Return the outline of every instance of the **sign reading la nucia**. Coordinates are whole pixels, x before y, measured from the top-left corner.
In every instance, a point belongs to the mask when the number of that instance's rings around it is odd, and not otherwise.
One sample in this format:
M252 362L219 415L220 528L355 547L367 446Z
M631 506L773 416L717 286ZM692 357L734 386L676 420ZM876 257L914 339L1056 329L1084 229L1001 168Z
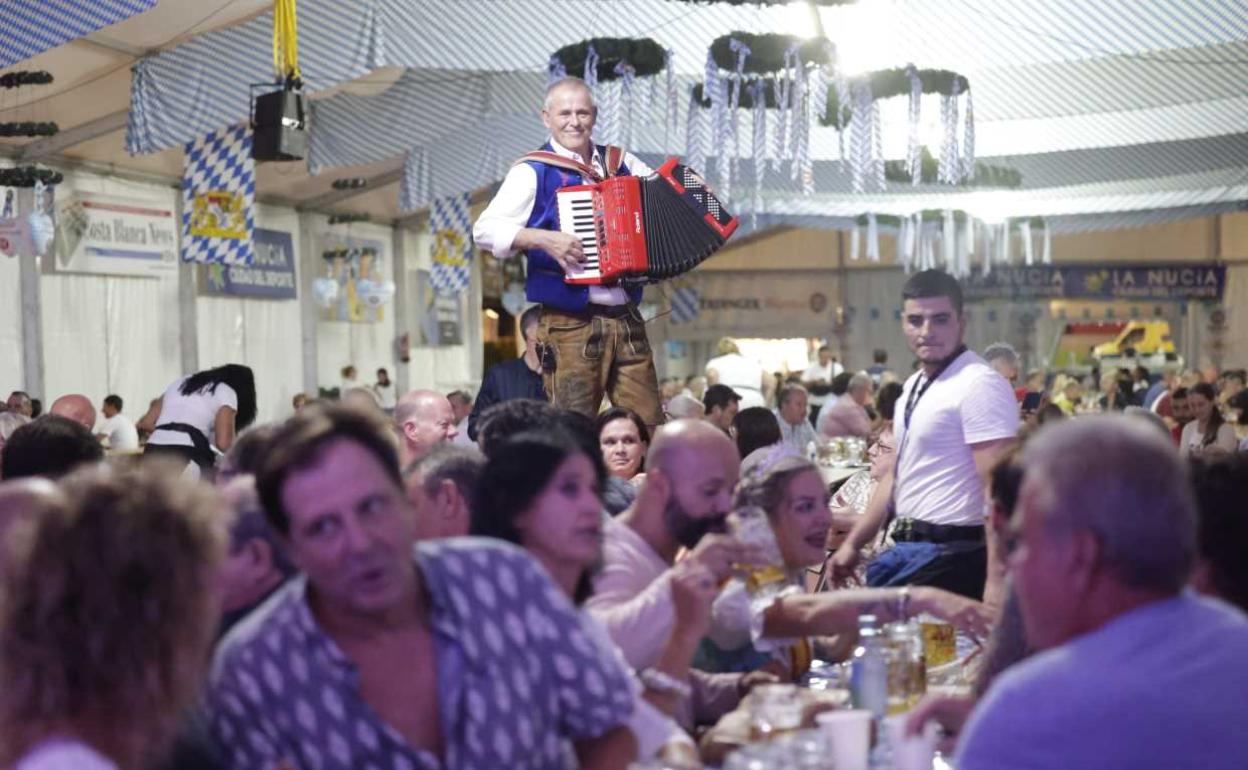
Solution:
M1105 266L1079 265L994 268L990 273L975 272L963 282L967 300L1022 299L1180 300L1220 300L1224 294L1226 271L1224 265L1209 263L1145 263L1139 264Z

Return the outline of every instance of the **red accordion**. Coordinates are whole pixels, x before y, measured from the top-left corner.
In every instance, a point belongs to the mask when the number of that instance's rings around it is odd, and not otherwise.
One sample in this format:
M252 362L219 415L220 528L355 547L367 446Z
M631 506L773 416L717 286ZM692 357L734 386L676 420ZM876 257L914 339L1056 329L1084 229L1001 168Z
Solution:
M565 281L572 284L641 284L655 282L687 272L718 250L738 227L738 219L730 214L698 174L671 158L653 174L647 177L615 176L598 183L563 187L556 192L560 231L580 237L586 259L584 268L566 276Z

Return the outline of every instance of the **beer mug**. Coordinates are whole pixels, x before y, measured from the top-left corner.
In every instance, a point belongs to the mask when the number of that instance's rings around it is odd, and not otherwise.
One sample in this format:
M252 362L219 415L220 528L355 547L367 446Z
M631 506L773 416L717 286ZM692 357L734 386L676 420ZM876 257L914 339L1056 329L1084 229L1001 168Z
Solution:
M778 590L788 579L775 535L765 511L755 505L736 510L729 514L727 521L730 533L741 543L753 546L760 555L759 563L734 565L744 576L747 591L752 597L771 590Z

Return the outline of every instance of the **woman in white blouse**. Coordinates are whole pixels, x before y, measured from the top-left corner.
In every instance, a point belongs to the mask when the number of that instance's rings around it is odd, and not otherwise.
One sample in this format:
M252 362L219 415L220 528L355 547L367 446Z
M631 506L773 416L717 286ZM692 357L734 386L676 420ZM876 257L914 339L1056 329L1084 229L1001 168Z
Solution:
M1233 426L1225 422L1216 404L1216 394L1212 386L1207 383L1200 383L1189 389L1188 402L1193 418L1183 429L1180 440L1180 452L1183 457L1196 457L1232 453L1236 451L1237 441Z

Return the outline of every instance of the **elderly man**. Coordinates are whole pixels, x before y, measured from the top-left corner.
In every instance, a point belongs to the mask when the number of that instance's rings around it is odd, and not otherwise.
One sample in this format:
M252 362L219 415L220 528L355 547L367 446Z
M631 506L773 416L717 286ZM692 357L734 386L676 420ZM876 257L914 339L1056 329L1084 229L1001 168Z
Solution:
M963 770L998 768L1145 767L1220 769L1242 768L1248 755L1248 731L1242 730L1241 707L1248 684L1248 620L1231 606L1183 591L1195 556L1195 515L1186 475L1172 446L1141 420L1108 416L1081 418L1038 433L1022 458L1026 469L1019 500L1021 520L1010 565L1029 642L1040 653L1002 674L975 710L961 740L956 765Z
M1019 356L1015 349L1006 342L995 342L984 349L983 358L992 368L1004 377L1012 386L1016 383L1019 373Z
M779 406L776 413L783 441L795 451L805 457L809 443L816 441L816 434L808 418L808 393L803 385L789 384L781 388L778 395Z
M532 558L509 544L464 537L416 544L412 511L404 494L393 443L384 423L373 415L337 406L306 409L282 427L259 473L258 488L270 524L283 536L300 574L220 644L207 695L212 733L230 769L290 767L353 770L360 768L562 768L570 766L573 748L581 767L625 768L636 752L635 741L625 725L634 703L625 669L599 651L584 631L577 613Z
M1020 411L1010 384L962 342L966 327L961 286L954 277L934 269L913 274L902 289L902 323L907 342L921 365L904 386L893 425L897 452L894 471L880 480L859 522L832 559L836 578L848 577L859 560L859 550L896 514L891 534L896 545L878 555L867 568L869 585L933 585L976 599L984 594L988 559L984 523L984 478L999 456L1016 442Z
M404 470L405 488L408 499L415 512L416 540L435 540L443 538L464 536L469 533L471 516L475 501L476 489L485 461L483 455L474 448L443 443L436 446Z
M869 437L871 432L871 421L865 407L870 403L872 395L872 380L869 374L861 372L851 375L846 391L834 400L827 403L820 411L817 421L817 432L824 437L857 437L865 439Z
M223 615L219 630L222 636L282 586L294 571L283 545L265 518L252 475L235 476L221 490L234 515L230 530L230 541L228 553L217 576Z
M562 187L597 181L613 175L649 175L652 170L630 153L617 148L593 144L591 137L597 113L589 87L577 78L563 78L549 86L540 116L551 137L539 152L527 154L511 167L497 194L475 224L473 233L476 244L502 259L524 250L528 263L526 293L528 300L542 305L538 338L546 352L542 359L544 386L554 404L592 417L598 413L604 393L614 405L632 409L652 428L662 420L657 378L644 322L637 307L641 297L641 287L571 284L564 279L584 272L586 257L579 237L560 231L555 192Z
M403 468L421 457L436 444L454 439L457 433L453 409L448 399L438 392L427 390L414 390L403 396L396 405L393 418L400 440L400 457Z
M675 396L667 402L665 411L668 419L702 419L705 415L705 408L703 404L692 396L681 393Z
M452 441L457 444L465 446L473 446L473 441L468 434L468 428L470 415L473 410L474 399L468 392L461 390L456 390L447 394L447 398L451 405L456 423L456 435Z
M15 412L29 418L33 418L33 407L32 400L26 392L22 391L13 391L8 397L6 403L8 410Z
M89 398L80 394L68 394L55 399L49 410L49 414L63 416L86 427L89 431L93 429L96 421L96 411Z

